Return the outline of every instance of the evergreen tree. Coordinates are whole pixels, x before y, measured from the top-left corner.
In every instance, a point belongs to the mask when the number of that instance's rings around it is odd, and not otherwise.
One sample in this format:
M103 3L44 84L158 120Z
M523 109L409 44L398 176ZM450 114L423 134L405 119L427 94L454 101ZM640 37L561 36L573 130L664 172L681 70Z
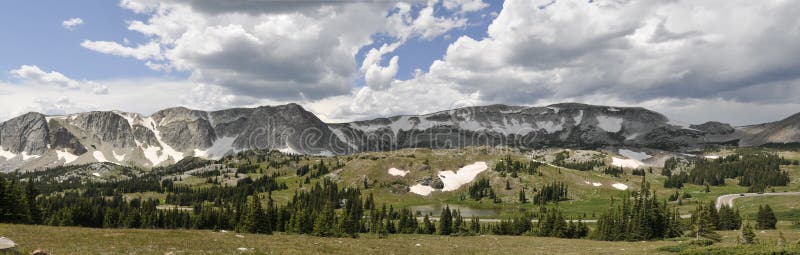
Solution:
M777 219L773 211L769 205L759 206L757 216L757 220L756 229L775 229L776 227Z
M740 238L743 244L754 244L756 241L756 236L750 224L746 223L742 228L740 232Z
M442 211L440 216L438 230L439 230L438 234L441 235L448 235L452 234L453 221L451 212L448 205Z

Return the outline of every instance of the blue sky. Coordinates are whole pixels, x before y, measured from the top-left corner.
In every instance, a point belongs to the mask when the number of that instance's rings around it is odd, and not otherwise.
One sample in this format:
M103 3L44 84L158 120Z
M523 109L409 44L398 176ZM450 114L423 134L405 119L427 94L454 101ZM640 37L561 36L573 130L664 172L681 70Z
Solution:
M182 106L206 110L297 102L329 122L437 111L463 105L505 104L539 106L563 102L645 107L687 123L715 120L741 125L777 120L795 113L800 106L800 71L800 59L786 57L800 54L800 19L794 10L800 9L800 1L694 0L659 1L565 0L440 0L312 2L232 0L220 1L160 0L0 1L0 22L5 25L0 47L0 121L28 111L56 114L113 109L148 114L167 107ZM61 22L78 17L83 23L67 29Z
M126 20L146 18L130 11L122 9L116 1L91 0L61 1L50 0L48 1L0 1L0 9L5 10L0 17L1 24L8 24L4 29L4 39L0 41L0 70L12 70L24 64L35 65L47 70L56 70L75 79L113 79L148 76L159 76L164 74L149 69L139 61L90 51L80 46L81 41L88 39L121 41L126 37L132 44L147 40L143 35L130 32L127 28ZM62 27L62 21L76 17L81 18L84 23L71 31Z
M44 70L55 70L74 79L85 80L100 80L151 77L161 77L173 79L184 78L188 75L184 72L164 72L152 70L144 65L139 60L100 53L81 47L80 43L85 40L98 40L123 42L126 38L131 46L149 41L146 36L128 29L128 22L132 20L145 20L149 17L121 7L119 2L104 0L85 0L65 1L49 0L47 1L0 1L0 9L13 10L0 15L0 21L4 24L26 24L7 27L6 33L11 35L0 41L0 70L11 70L23 65L36 65ZM469 36L476 39L480 39L486 36L486 29L492 20L491 13L498 13L502 7L502 0L489 0L484 2L489 5L480 11L467 13L468 24L450 31L444 35L432 39L412 38L393 53L401 57L397 79L411 79L416 69L426 70L434 60L441 59L444 55L448 46L460 36ZM362 47L356 56L356 63L362 63L365 52L386 42L393 42L397 39L384 34L374 34L375 43ZM79 18L84 22L71 30L62 27L62 22L72 18ZM453 12L441 7L442 3L437 3L436 16L453 16ZM363 86L363 79L356 79L353 86ZM382 64L387 65L390 57L383 57ZM417 5L412 10L417 11L424 6ZM42 11L42 6L48 6L48 11Z

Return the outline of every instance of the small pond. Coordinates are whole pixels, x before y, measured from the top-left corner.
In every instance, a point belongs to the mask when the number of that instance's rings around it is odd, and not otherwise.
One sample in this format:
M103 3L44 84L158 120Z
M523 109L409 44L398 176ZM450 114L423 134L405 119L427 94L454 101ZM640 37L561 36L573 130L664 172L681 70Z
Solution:
M450 210L459 210L463 217L467 218L475 216L483 218L495 218L499 216L502 210L503 209L497 209L473 208L468 206L460 205L449 204ZM430 214L430 215L438 217L443 209L449 205L443 204L433 204L429 205L425 205L411 206L409 208L412 212L416 213L418 211L423 215Z

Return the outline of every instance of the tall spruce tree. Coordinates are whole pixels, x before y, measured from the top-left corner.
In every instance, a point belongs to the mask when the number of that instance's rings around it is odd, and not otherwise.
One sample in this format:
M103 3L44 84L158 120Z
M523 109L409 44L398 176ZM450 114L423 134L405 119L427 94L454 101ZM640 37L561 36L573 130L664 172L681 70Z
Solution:
M439 231L439 235L448 235L452 234L453 220L451 211L448 204L443 210L442 210L439 221L439 225L438 229Z

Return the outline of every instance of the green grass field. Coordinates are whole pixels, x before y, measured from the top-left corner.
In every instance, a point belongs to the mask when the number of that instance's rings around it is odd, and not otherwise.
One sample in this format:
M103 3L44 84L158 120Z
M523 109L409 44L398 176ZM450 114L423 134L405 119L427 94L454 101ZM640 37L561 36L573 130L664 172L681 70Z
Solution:
M96 229L72 227L59 227L0 224L0 236L5 236L15 241L23 252L29 252L35 249L43 249L55 254L622 254L673 254L656 249L660 247L681 244L689 239L643 242L611 242L518 236L496 236L492 235L478 236L454 237L423 235L391 235L383 240L372 235L363 235L359 238L323 238L300 235L277 234L273 235L258 235L196 230L149 230L127 229ZM800 231L788 228L788 223L781 222L781 230L789 243L795 243L800 237ZM775 243L778 237L778 231L757 231L757 239L766 244ZM737 232L731 231L720 232L724 240L714 246L734 246Z

